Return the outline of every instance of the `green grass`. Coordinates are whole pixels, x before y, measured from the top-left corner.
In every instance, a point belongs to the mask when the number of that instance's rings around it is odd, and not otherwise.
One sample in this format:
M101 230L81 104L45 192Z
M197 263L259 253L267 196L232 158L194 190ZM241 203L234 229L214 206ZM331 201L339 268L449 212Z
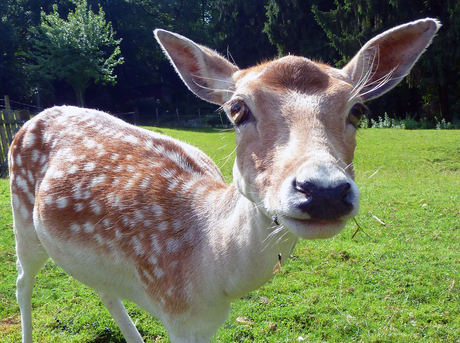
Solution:
M460 131L417 131L368 129L359 131L355 162L358 184L361 190L361 209L357 220L362 229L352 238L357 226L351 222L342 233L329 240L299 242L290 259L268 284L233 303L229 318L212 342L298 342L303 340L311 342L460 342ZM92 290L81 285L50 262L38 276L33 299L34 315L34 337L37 342L123 342L118 329ZM19 310L14 297L16 276L8 185L6 179L0 182L0 342L16 342L20 340ZM234 132L174 130L160 129L164 133L196 145L209 154L223 170L224 175L230 182L233 156L226 162L234 147ZM132 304L128 304L128 310L147 342L167 342L167 334L158 322Z

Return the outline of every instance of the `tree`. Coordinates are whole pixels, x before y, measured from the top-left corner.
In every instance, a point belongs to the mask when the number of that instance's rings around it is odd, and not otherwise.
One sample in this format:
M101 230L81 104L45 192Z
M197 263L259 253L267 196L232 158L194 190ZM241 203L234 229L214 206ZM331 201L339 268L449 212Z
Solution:
M214 9L212 20L214 24L212 29L214 37L213 47L216 47L218 51L224 54L228 51L231 54L230 59L234 57L237 65L242 68L247 67L271 58L276 54L276 48L271 44L267 35L263 33L264 25L266 18L266 7L269 0L210 0L211 7Z
M389 2L377 0L334 0L335 8L323 9L314 6L313 11L316 19L326 33L333 47L338 51L341 57L337 64L342 67L362 45L365 41L379 33L394 26L410 21L426 17L434 17L439 19L443 25L432 45L420 59L406 79L392 94L391 98L385 97L373 102L370 107L376 109L380 107L403 118L407 113L413 117L433 119L441 117L448 121L455 120L454 114L460 107L458 80L460 72L460 48L458 43L460 28L460 4L458 0L393 0ZM396 102L392 101L397 96L402 101Z
M87 0L70 0L76 7L74 11L70 11L66 20L60 17L57 5L53 5L53 12L49 14L41 11L41 25L33 30L34 38L34 48L30 55L36 63L35 69L48 78L63 80L70 84L75 91L78 105L84 107L84 92L90 81L116 84L116 78L114 67L124 62L119 46L121 39L114 39L115 33L110 22L106 22L104 10L99 6L99 14L95 14L87 4Z
M269 0L268 2L264 32L268 35L271 43L277 47L279 55L293 54L303 56L314 59L324 60L331 63L335 58L337 54L333 49L325 43L327 39L325 33L315 20L312 11L312 5L321 6L321 8L329 9L331 5L331 0Z

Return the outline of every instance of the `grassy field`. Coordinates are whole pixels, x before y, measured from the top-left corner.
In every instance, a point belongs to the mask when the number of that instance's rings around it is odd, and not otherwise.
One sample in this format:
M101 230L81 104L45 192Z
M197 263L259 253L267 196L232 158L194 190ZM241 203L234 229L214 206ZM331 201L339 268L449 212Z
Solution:
M358 226L351 222L342 233L329 240L300 242L289 261L269 283L234 303L228 321L218 332L213 342L435 342L460 342L460 131L418 131L369 129L359 131L355 167L362 196L360 213L356 219L362 229L352 238ZM38 276L33 300L34 314L34 337L37 342L123 342L118 329L94 293L71 278L50 261ZM14 241L9 203L8 180L0 180L0 342L20 342L19 310L15 298L15 271ZM234 136L233 132L173 130L160 129L165 133L196 145L208 153L222 169L227 180L231 182L231 170L233 162ZM158 322L132 304L127 304L130 314L147 342L167 342L167 334Z

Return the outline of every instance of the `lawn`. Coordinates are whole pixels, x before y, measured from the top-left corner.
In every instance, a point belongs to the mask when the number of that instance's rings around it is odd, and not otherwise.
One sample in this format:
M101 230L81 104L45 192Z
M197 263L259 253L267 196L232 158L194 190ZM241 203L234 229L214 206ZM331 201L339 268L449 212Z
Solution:
M352 221L340 234L329 240L300 242L289 260L267 285L233 303L231 314L212 342L416 342L460 342L460 131L429 130L421 131L365 129L358 132L358 146L355 157L356 180L361 190L361 210L356 219L361 229L354 235L358 225ZM37 342L123 342L119 331L93 291L76 282L50 261L38 276L33 299L34 317L34 337ZM8 180L0 180L0 342L20 342L19 310L15 298L15 277L14 239L9 204ZM226 179L230 182L233 160L234 132L206 130L202 132L184 130L154 129L196 145L207 152L221 168ZM167 334L158 322L133 304L127 304L130 314L147 342L167 342Z

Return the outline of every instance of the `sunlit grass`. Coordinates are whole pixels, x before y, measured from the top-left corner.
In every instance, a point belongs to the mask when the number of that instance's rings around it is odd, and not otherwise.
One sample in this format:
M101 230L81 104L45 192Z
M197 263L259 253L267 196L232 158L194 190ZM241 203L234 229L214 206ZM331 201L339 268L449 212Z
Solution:
M322 241L300 241L290 259L267 285L233 303L229 318L212 342L355 342L460 342L460 131L416 131L368 129L359 131L355 162L356 178L361 190L361 208L357 221L362 229L351 239L358 226L351 222L342 233L331 239ZM38 276L34 294L34 337L36 342L123 342L118 329L92 290L79 284L50 261ZM14 296L16 272L9 200L8 182L0 179L0 342L20 342L19 310ZM231 181L231 172L234 156L234 133L211 130L201 132L161 129L165 133L198 146L211 156L222 169L227 181ZM167 334L158 322L132 304L128 304L129 311L147 342L167 342Z

